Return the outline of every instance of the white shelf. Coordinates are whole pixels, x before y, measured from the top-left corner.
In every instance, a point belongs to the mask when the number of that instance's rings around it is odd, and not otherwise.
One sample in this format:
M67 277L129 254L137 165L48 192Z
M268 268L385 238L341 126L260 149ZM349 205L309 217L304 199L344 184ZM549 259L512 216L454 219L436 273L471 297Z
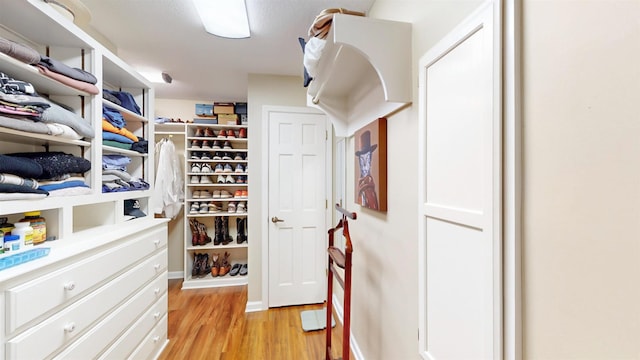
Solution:
M411 103L411 24L351 15L335 14L317 69L317 74L308 86L307 105L323 110L332 121L338 136L348 136L353 134L356 130L377 118L387 116Z
M13 78L29 82L35 86L39 93L54 95L68 95L91 96L88 93L63 84L56 80L41 74L36 67L21 62L3 53L0 53L0 70Z
M91 145L91 143L87 141L81 140L68 139L57 136L33 133L1 127L0 128L0 141L11 141L15 142L18 138L20 143L38 146L56 145L72 145L76 146L87 147Z
M136 151L118 148L119 147L115 147L104 145L103 146L103 153L106 154L118 154L130 156L135 157L141 157L145 158L148 157L148 154L142 153Z
M215 277L215 278L210 275L207 275L200 278L193 278L190 276L184 280L182 285L182 289L190 289L207 288L216 287L235 286L244 285L248 284L248 275L243 276L241 275L234 276L226 275L222 277Z
M136 122L145 123L149 121L146 118L131 111L121 106L107 100L103 98L103 104L107 106L120 112L127 123L132 122Z

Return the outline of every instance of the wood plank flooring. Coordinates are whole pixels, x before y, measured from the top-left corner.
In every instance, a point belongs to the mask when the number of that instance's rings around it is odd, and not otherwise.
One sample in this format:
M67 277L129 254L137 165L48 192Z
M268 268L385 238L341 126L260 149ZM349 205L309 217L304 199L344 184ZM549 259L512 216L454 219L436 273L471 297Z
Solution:
M169 344L161 355L159 360L191 359L250 360L294 360L324 360L325 330L306 332L302 331L300 311L324 308L323 304L275 308L266 311L245 313L247 298L247 287L243 286L203 289L181 290L182 280L169 280L168 315L168 330ZM335 360L341 357L341 342L342 327L335 314L336 325L332 331L332 355Z

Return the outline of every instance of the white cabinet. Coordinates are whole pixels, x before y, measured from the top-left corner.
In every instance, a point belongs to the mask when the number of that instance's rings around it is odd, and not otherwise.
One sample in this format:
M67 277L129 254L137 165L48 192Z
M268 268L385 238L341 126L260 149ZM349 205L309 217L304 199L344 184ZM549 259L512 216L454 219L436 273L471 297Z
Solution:
M90 170L74 175L83 185L78 193L28 199L24 196L0 197L0 216L15 224L27 211L39 211L46 220L47 235L58 239L39 246L50 250L47 256L0 270L0 316L4 325L0 330L0 359L63 358L96 358L120 342L130 328L140 322L146 324L136 341L129 340L117 350L126 357L137 351L152 356L158 355L166 341L167 235L166 219L153 219L151 197L154 177L153 122L153 90L152 85L124 62L42 0L0 0L0 37L23 44L72 68L82 69L94 75L97 81L95 90L81 90L44 75L35 67L0 52L0 71L10 77L32 84L39 95L63 106L86 130L79 139L0 126L0 154L61 152L72 155L91 164ZM127 149L103 142L103 105L122 115L125 129L136 137L148 140L147 151ZM130 158L125 173L139 181L127 191L103 191L102 155L124 155ZM111 100L103 99L104 90L126 93L139 110L129 104L118 105ZM138 200L140 210L148 215L131 220L124 214L130 200ZM9 254L0 254L0 261L8 265ZM151 336L153 346L142 342L147 335Z
M127 341L128 345L121 348L120 353L131 354L140 346L150 347L141 339L147 334L165 334L165 338L157 338L150 351L157 356L166 343L166 321L161 320L167 315L167 233L165 221L159 219L138 224L130 223L115 231L86 240L90 251L60 243L52 247L52 256L26 264L36 269L22 265L0 273L0 286L3 292L2 300L5 304L0 313L5 325L0 331L2 335L2 349L0 359L73 358L95 358L103 353L111 351L110 346L117 342ZM129 339L128 330L139 322L145 322L147 326L136 342Z
M353 134L357 129L378 118L387 116L410 104L412 99L411 78L411 24L407 23L342 14L335 14L320 57L317 63L317 73L307 88L308 105L323 110L333 122L337 136L348 136Z

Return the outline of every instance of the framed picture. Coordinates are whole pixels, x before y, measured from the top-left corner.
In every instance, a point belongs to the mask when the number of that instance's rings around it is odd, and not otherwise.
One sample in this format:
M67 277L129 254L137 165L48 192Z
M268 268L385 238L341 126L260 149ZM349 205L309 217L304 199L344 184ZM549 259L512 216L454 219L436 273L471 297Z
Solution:
M355 202L366 208L381 211L387 211L387 118L379 118L355 132L354 137L355 142L354 146L355 158Z

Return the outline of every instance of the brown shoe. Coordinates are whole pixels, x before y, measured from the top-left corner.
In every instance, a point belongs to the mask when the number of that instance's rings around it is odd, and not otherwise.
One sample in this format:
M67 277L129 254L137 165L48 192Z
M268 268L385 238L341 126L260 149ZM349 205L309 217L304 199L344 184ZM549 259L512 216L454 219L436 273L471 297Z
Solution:
M216 252L212 257L211 271L211 275L214 277L220 276L219 275L220 269L219 256Z
M227 252L226 251L220 265L219 276L223 276L230 272L231 268L231 266L229 262L229 258L230 254Z

